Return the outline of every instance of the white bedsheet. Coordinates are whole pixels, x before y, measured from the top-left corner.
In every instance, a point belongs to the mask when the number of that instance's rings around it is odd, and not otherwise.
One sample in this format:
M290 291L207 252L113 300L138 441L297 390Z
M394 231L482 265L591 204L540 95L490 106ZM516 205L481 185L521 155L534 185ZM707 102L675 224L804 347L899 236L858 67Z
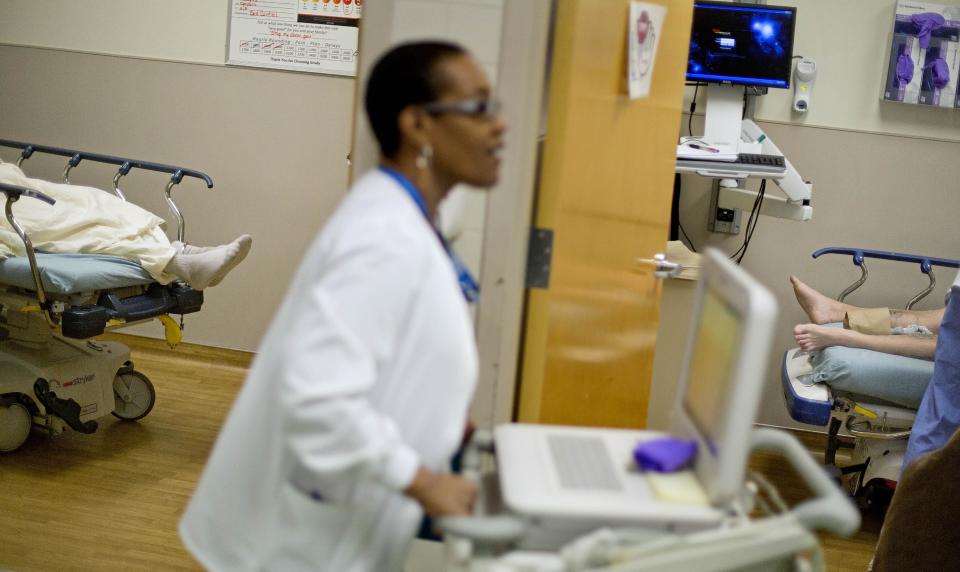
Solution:
M35 249L48 252L102 254L114 255L138 262L153 278L164 284L173 280L174 276L163 271L175 252L163 230L165 223L161 218L131 203L125 202L109 192L91 187L55 183L27 177L15 164L0 162L0 182L37 190L57 200L54 206L32 198L22 198L13 207L13 215L30 238ZM25 250L22 241L4 217L0 216L0 256L24 256Z

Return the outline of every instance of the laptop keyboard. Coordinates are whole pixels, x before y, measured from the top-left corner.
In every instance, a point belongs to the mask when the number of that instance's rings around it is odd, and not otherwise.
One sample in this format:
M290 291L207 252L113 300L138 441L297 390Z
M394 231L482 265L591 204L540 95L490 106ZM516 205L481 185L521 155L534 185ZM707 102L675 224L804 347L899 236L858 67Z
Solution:
M547 439L561 484L563 488L618 491L623 489L619 481L612 461L602 438L567 435L548 435Z

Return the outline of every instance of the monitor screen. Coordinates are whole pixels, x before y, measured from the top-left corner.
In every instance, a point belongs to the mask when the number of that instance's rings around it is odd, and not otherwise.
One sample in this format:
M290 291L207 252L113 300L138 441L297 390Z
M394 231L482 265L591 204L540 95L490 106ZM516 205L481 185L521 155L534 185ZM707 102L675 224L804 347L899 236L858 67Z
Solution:
M717 444L721 437L728 407L727 401L732 393L733 377L742 336L743 322L738 312L707 287L704 293L700 318L693 347L687 385L683 400L683 407L712 456L718 456Z
M686 78L691 81L718 82L780 88L789 88L792 65L792 48L796 8L751 4L695 1L691 39Z

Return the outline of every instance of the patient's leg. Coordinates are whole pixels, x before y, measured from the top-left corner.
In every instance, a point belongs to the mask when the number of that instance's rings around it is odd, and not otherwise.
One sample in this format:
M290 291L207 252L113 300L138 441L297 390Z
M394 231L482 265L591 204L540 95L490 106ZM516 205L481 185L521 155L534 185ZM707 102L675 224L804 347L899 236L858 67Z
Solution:
M178 253L191 254L196 254L206 252L213 249L218 248L218 246L200 246L186 243L179 241L174 241L170 244L176 249Z
M842 322L847 311L854 310L855 306L843 303L828 297L802 282L795 276L791 275L790 280L793 286L797 300L813 324L823 324L837 322Z
M238 256L233 259L232 263L224 267L218 275L211 281L210 286L217 286L229 272L247 256L252 246L252 236L244 234L237 238L234 242L239 245L239 251Z
M247 234L228 244L210 248L206 251L192 254L182 252L175 255L169 262L164 271L174 275L188 283L196 290L203 290L221 281L226 274L242 261L249 251L252 240Z
M797 299L813 324L823 324L837 322L843 322L847 312L856 312L864 309L849 304L843 303L828 297L802 282L795 276L789 276ZM922 325L926 327L932 332L936 333L943 318L944 308L936 310L889 310L891 327L904 327L912 325Z
M800 348L805 351L816 351L831 346L842 346L867 349L892 354L923 359L932 360L936 346L936 336L888 335L870 335L847 329L829 327L813 324L801 324L794 327L794 338Z
M252 245L252 236L244 234L233 241L240 244L240 251L239 255L233 264L228 267L216 278L209 283L209 286L217 286L231 269L246 257ZM174 240L171 244L178 252L187 255L200 254L221 248L220 246L198 246Z
M941 308L936 310L899 310L891 309L890 312L892 327L906 327L912 325L920 325L924 326L934 333L938 332L941 323L943 319L945 308Z
M815 324L801 324L794 327L794 338L800 348L804 351L817 351L834 345L853 347L851 344L856 338L850 334L865 335L858 332L844 329L837 327L828 327Z
M852 312L873 311L877 309L865 309L838 301L823 294L799 280L796 276L791 275L790 280L799 303L813 324L823 324L839 322L844 322L848 313Z

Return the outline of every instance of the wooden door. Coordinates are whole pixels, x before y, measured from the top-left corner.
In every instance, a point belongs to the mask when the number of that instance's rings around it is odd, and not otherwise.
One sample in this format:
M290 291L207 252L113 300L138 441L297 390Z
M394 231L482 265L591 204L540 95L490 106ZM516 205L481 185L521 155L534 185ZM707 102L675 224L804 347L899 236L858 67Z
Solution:
M518 412L519 421L621 427L645 427L657 327L660 285L652 275L637 273L635 259L664 251L667 238L675 159L692 13L692 0L657 0L650 2L668 6L655 61L650 96L631 101L626 94L628 0L558 0L554 32L546 136L535 209L535 226L553 230L552 261L548 289L530 289L524 317Z

